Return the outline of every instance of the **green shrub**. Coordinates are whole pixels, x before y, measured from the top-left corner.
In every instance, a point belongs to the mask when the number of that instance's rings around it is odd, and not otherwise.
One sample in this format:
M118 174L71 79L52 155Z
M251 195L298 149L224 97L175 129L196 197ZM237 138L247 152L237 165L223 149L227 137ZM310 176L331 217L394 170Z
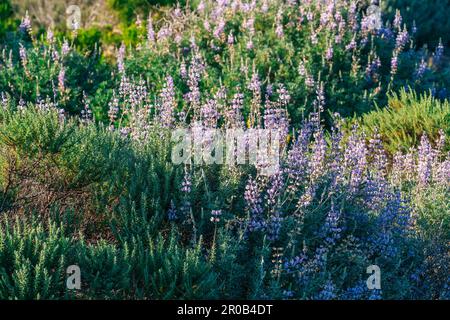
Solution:
M388 151L392 153L401 150L406 151L413 147L417 147L424 132L433 141L438 141L441 129L448 137L450 133L450 105L448 101L440 101L429 94L418 95L416 92L409 92L403 90L398 94L394 93L389 98L387 108L379 108L355 119L360 124L362 129L370 136L378 131ZM447 140L447 148L450 147Z
M65 275L66 266L70 265L74 253L72 240L65 236L60 226L50 223L47 228L32 219L26 223L17 219L14 223L9 223L3 219L0 225L0 299L54 299L71 296L66 291Z

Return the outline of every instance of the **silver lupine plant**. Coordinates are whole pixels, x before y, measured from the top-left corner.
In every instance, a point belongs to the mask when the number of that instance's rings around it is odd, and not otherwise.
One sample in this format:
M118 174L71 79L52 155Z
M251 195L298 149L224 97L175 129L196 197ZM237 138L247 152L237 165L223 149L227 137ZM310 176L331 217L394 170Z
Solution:
M313 1L201 0L196 10L173 8L160 22L148 17L146 24L139 20L139 45L119 46L108 84L108 98L95 103L96 96L89 96L83 91L76 117L60 106L71 91L69 63L64 63L76 52L65 40L59 49L57 39L49 32L43 54L28 43L19 42L15 63L3 51L0 72L18 70L33 81L33 59L41 55L58 71L47 81L53 96L37 98L34 104L20 95L18 104L8 90L14 86L0 86L0 210L14 215L29 207L46 218L83 220L84 225L74 227L76 246L56 232L70 249L92 252L92 257L113 256L107 263L120 273L112 275L114 292L118 297L161 298L235 298L326 299L439 298L448 296L448 227L448 197L450 193L450 155L447 141L448 127L440 129L436 142L431 132L422 132L418 145L388 153L379 127L370 132L345 118L363 103L371 104L400 86L427 84L427 75L436 75L445 62L442 45L432 54L413 51L413 31L406 27L398 11L393 22L375 26L356 0ZM268 153L259 152L256 162L231 166L193 161L179 165L170 161L173 144L169 136L177 129L190 129L201 151L212 145L212 137L204 133L213 130L271 130L280 133L270 137L279 140L279 164L271 174L261 174L270 161ZM366 267L378 263L383 271L382 289L372 290L365 285ZM3 255L6 239L0 231L0 264L30 260L20 248ZM71 257L64 253L55 260L78 259L87 266L86 273L97 280L101 263L92 263L81 254ZM259 137L246 135L243 145L233 146L233 153L255 145ZM90 249L84 249L78 233L88 232ZM29 17L22 19L21 30L31 33ZM7 273L0 273L1 284L13 282ZM40 279L61 266L51 266L36 278ZM8 286L0 286L0 297L11 295ZM45 238L46 228L39 227L37 239ZM96 226L100 234L90 235ZM405 70L408 61L414 67Z

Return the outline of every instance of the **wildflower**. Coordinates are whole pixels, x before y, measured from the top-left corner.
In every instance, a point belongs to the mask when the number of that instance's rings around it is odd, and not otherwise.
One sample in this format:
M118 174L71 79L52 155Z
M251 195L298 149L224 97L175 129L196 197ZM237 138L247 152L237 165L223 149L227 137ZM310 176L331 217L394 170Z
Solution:
M222 34L225 28L225 26L226 24L224 19L222 18L221 18L216 26L214 30L213 35L215 38L220 39L220 37Z
M187 68L185 62L183 61L180 66L180 75L184 80L187 79Z
M439 64L443 56L444 52L444 47L442 43L442 40L440 40L439 44L434 54L434 59L436 64Z
M220 217L222 214L222 210L212 210L211 213L211 219L210 217L211 222L217 223L220 222Z
M157 34L157 39L158 41L162 41L171 37L173 33L173 32L170 26L165 26L161 27Z
M395 53L391 60L391 75L393 76L397 73L398 69L398 57Z
M394 28L395 28L400 31L401 29L403 20L401 15L400 10L396 10L396 13L393 24Z
M355 39L356 38L353 38L350 43L346 46L346 50L349 51L350 51L356 48L357 46Z
M249 230L254 231L261 230L265 228L265 223L262 216L263 212L262 201L260 193L257 186L256 181L250 178L245 188L244 197L246 204L247 209L250 213L250 217Z
M247 50L253 50L254 46L252 39L249 39L247 42L246 46Z
M331 61L333 58L334 52L333 47L329 46L331 47L328 47L326 53L325 58L327 61Z
M197 7L197 11L200 13L203 13L205 9L205 4L204 0L201 0L198 5Z
M53 31L49 28L48 27L47 34L47 41L52 44L54 41L54 35Z
M115 122L116 121L119 110L119 103L118 98L117 98L114 93L112 100L109 102L108 107L109 105L108 116L111 124Z
M276 23L275 34L280 38L282 38L284 35L283 26L282 21L283 13L282 9L280 9L277 14L276 19Z
M432 149L426 134L424 133L422 136L420 144L418 148L418 159L417 170L419 182L423 185L427 184L431 179L432 157Z
M421 79L425 73L428 69L427 63L426 63L424 59L422 59L420 64L419 65L418 70L417 68L415 76L417 80Z
M227 38L227 42L229 45L233 45L234 43L234 36L232 32L231 31Z
M174 109L176 105L175 94L175 90L172 76L166 76L166 82L160 94L161 102L160 118L163 127L167 127L168 128L172 126L174 119Z
M58 110L58 118L60 122L63 122L65 119L65 110L61 108L59 109Z
M27 53L25 48L20 42L19 47L19 54L21 62L24 68L26 67L27 63Z
M22 18L21 23L19 27L21 32L23 33L27 33L31 35L32 30L30 16L29 18L28 11L26 11L25 15L26 16Z
M63 56L66 56L70 51L70 47L68 41L65 39L62 46L61 51Z
M261 83L259 79L259 77L257 73L253 73L251 80L247 88L253 92L260 92Z
M307 75L307 71L305 65L306 64L302 61L299 62L298 71L300 76L305 77Z
M58 87L61 92L63 92L65 89L65 71L64 67L61 67L61 69L58 75Z
M155 41L155 32L153 26L153 22L152 18L151 13L149 13L147 23L147 40L148 44L153 44Z
M124 44L123 42L121 46L119 49L117 57L117 61L118 69L121 74L124 74L125 72L124 57L125 59L125 51L126 49Z
M396 45L395 50L398 52L402 51L407 43L409 39L409 35L407 29L406 31L406 28L398 34L396 40Z
M377 58L373 61L369 62L366 68L366 79L369 81L375 80L375 82L378 78L377 72L381 66L381 61L379 57L375 57Z
M325 284L323 288L319 293L316 298L319 300L331 300L336 298L335 290L336 290L334 285L330 278Z
M175 221L178 217L176 208L173 200L171 200L170 205L170 206L167 213L169 221Z

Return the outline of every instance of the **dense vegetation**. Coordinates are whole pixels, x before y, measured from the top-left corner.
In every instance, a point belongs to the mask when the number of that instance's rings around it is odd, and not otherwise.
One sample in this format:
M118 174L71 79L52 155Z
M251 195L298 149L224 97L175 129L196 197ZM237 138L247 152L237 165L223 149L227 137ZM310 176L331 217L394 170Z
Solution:
M365 14L367 5L347 0L325 1L221 1L206 0L159 10L125 28L133 31L132 42L123 34L113 60L100 45L80 45L85 30L34 32L29 16L23 18L18 28L3 41L0 68L0 299L118 298L123 299L246 299L450 299L450 142L450 109L448 101L449 69L443 43L431 51L415 45L415 27L404 24L400 11L378 26ZM260 158L255 165L173 165L171 132L181 128L218 129L278 129L281 135L280 166L272 176L261 174L268 159ZM81 268L82 290L66 289L66 267L74 264ZM381 268L382 290L368 290L366 268L374 264ZM128 22L134 11L119 13ZM111 6L120 6L122 1L111 1Z

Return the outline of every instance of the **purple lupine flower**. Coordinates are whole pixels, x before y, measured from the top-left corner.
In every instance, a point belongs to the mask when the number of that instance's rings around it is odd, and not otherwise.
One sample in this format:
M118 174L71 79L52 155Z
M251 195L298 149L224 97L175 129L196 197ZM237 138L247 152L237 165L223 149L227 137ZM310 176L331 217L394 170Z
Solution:
M405 28L403 31L399 32L398 36L397 34L395 50L399 52L403 50L409 40L409 35L407 30Z
M313 45L317 45L318 43L317 31L316 30L312 30L310 37L311 42Z
M415 21L413 21L412 34L415 35L417 33L418 29Z
M117 118L119 110L119 102L118 98L117 98L114 93L112 100L111 100L108 105L109 107L108 112L108 116L111 124L115 122Z
M278 130L280 134L280 140L284 142L289 132L289 124L288 117L287 113L285 109L279 108L267 107L264 111L264 117L263 115L265 129L271 129Z
M278 199L282 192L282 190L284 186L284 180L283 175L282 173L278 173L273 175L270 177L270 185L266 192L266 197L265 197L267 205L273 208L277 205Z
M315 81L312 75L308 74L305 79L305 83L306 87L310 90L314 88L315 86Z
M81 111L81 118L83 123L87 123L92 121L93 119L92 112L90 108L89 101L84 91L83 94L83 104L84 106L82 110Z
M262 215L263 215L263 211L261 195L256 182L253 178L250 177L245 188L244 196L246 207L250 214L249 230L252 232L253 231L264 229L265 224Z
M203 13L205 9L205 4L204 0L201 0L198 5L197 7L197 11L200 13Z
M353 38L350 43L346 46L346 50L349 51L354 50L357 46L357 44L355 38Z
M1 92L1 95L0 104L3 109L6 110L9 104L9 99L7 95L3 92Z
M234 36L232 32L230 32L227 38L227 42L229 45L233 45L235 40L234 41Z
M444 52L444 47L442 43L442 40L440 40L439 44L434 54L434 59L436 64L439 64L443 56Z
M218 105L216 100L214 99L208 99L206 103L202 106L200 111L201 113L201 118L203 122L204 127L209 128L216 128L217 126L217 121L219 120L220 114L218 110Z
M425 133L422 136L420 144L418 148L418 157L417 172L420 185L425 185L431 180L432 164L433 160L432 149L427 136Z
M200 100L200 93L199 84L205 69L205 67L199 54L197 52L192 58L191 63L188 70L187 81L188 86L190 91L186 94L187 101L195 107L199 106Z
M48 42L51 43L55 42L54 41L54 34L52 30L50 29L52 28L48 28L46 37Z
M281 232L282 223L283 219L280 214L279 210L275 210L270 216L270 217L269 221L267 225L267 229L268 237L269 241L274 241L278 240Z
M62 56L66 56L70 51L70 47L68 41L65 39L62 46L61 50Z
M253 50L254 46L254 44L252 38L251 38L247 41L246 46L247 50Z
M58 111L58 119L60 122L64 122L65 118L65 110L61 108L59 108Z
M428 68L426 61L423 59L422 59L420 64L416 71L415 76L417 80L421 79L424 75Z
M213 36L219 40L224 31L226 24L225 20L222 18L221 18L215 28L213 32Z
M395 53L391 60L391 74L393 77L396 73L397 75L398 67L398 55L396 54Z
M123 138L127 138L129 135L131 130L129 130L131 129L127 127L123 127L120 129L120 133Z
M400 31L402 26L403 20L401 15L400 10L396 10L396 14L393 23L394 28L395 28Z
M152 18L151 13L149 13L147 23L147 40L149 44L153 44L155 41L155 33L153 25L153 21Z
M61 92L63 92L65 89L65 71L64 67L61 67L61 69L58 75L58 87Z
M250 83L248 85L248 89L252 91L253 92L260 92L261 88L261 82L260 82L258 74L256 73L257 72L253 73Z
M211 212L211 216L210 221L214 223L216 223L220 222L220 218L222 214L222 210L212 210Z
M312 147L312 151L311 158L309 163L309 167L310 177L311 181L316 181L319 177L325 173L325 158L326 154L327 146L322 130L319 130L314 133L314 142Z
M333 58L334 54L334 50L332 46L330 45L327 49L326 51L325 58L327 61L331 61Z
M117 60L118 69L121 74L124 74L125 72L125 64L124 66L125 53L126 49L124 43L122 43L122 44L118 51Z
M277 14L276 19L275 29L275 33L279 38L283 38L284 34L282 20L283 16L283 12L282 9L280 9Z
M339 210L336 209L333 201L332 201L330 210L327 215L325 221L324 225L322 227L321 233L325 238L325 242L329 245L334 245L341 237L342 228L340 226L340 218L341 214Z
M26 107L26 103L24 99L22 98L20 98L19 101L18 106L18 110L24 110Z
M164 26L162 27L161 27L157 34L157 39L158 41L162 41L171 37L173 33L173 31L171 27L169 26Z
M183 180L182 182L180 192L181 190L182 203L180 209L180 211L184 218L188 216L191 209L190 194L192 190L192 179L191 174L185 167L184 172Z
M377 73L379 69L381 66L381 61L379 57L376 57L373 61L369 62L366 68L366 78L368 81L377 80L378 75Z
M170 205L170 206L167 213L169 221L174 221L178 219L178 216L176 208L173 200L171 200Z
M263 13L267 13L269 9L269 5L267 0L264 0L261 6L261 10Z
M249 35L253 35L255 33L254 24L254 17L251 17L243 21L243 29L248 31L249 33Z
M21 62L24 68L26 66L27 62L27 53L25 48L20 42L19 47L19 54Z
M325 95L323 82L320 82L316 90L316 98L313 104L314 104L314 111L311 115L313 120L314 123L315 121L316 128L320 128L320 114L324 111L325 103Z
M174 110L176 105L175 94L175 90L172 76L166 76L166 82L161 92L160 96L161 102L160 119L163 127L169 128L173 125L174 117Z
M229 128L243 128L244 124L244 118L243 120L242 110L244 102L244 95L241 93L236 93L233 97L231 104L227 109L224 116L225 116L226 122Z
M305 77L307 74L307 72L304 61L302 59L299 63L298 70L300 76Z
M183 61L180 65L180 75L183 80L186 80L187 78L187 68L185 62Z
M25 15L26 16L22 18L21 23L19 27L21 32L23 33L27 33L31 35L32 30L31 21L29 15L28 16L28 11L26 11Z
M328 279L323 288L316 297L317 300L332 300L336 298L336 292L335 294L336 289L331 279Z
M349 183L350 189L352 193L357 192L359 187L364 183L366 179L365 175L367 162L367 151L364 137L357 135L356 130L354 126L353 131L348 140L344 152L344 157L343 161L344 165L343 172L347 172L349 176Z
M291 99L291 97L284 85L280 84L278 89L277 90L278 98L281 105L282 106L287 106L289 103Z

